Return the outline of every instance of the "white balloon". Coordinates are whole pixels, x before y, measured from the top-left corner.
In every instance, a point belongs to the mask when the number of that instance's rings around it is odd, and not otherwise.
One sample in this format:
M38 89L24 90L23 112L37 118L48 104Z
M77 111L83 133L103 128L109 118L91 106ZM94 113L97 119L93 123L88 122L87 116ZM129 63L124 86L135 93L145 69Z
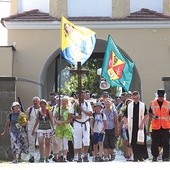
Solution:
M98 70L97 68L97 75L101 75L102 69L103 68L99 68Z

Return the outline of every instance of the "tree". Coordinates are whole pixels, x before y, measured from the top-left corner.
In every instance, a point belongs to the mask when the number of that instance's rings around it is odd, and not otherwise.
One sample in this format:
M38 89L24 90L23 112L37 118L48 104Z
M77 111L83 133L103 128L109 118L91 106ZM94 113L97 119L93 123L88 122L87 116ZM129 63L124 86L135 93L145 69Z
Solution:
M103 59L88 59L84 65L82 67L83 70L87 70L90 72L86 75L83 75L82 78L82 89L86 90L86 89L90 90L91 93L97 93L99 98L102 93L104 91L99 88L100 84L100 78L102 78L98 75L97 74L97 69L102 67L102 65ZM61 88L61 92L64 94L71 95L72 92L77 92L78 90L78 86L77 75L71 75L70 79L63 84L65 85ZM111 88L107 90L112 97L115 97L117 92L117 88ZM68 66L72 69L74 69L76 68L72 65L70 65Z

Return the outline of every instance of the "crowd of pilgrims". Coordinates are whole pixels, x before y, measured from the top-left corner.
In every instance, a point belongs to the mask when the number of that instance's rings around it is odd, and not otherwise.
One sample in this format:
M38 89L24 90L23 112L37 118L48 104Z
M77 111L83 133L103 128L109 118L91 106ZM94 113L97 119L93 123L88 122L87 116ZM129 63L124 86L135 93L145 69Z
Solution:
M7 118L7 122L1 135L2 138L8 131L10 136L12 154L13 158L12 162L15 163L22 161L22 153L25 153L29 155L28 162L36 162L35 155L36 148L38 147L40 156L38 162L66 162L70 161L83 162L89 162L89 157L91 156L93 162L105 162L114 160L118 151L120 151L126 161L143 161L148 159L148 155L146 143L142 149L143 157L137 157L141 155L140 151L136 146L133 149L129 140L129 136L127 128L127 118L126 120L127 105L132 102L135 97L139 95L131 92L123 92L120 96L113 99L106 90L104 91L100 97L95 94L90 94L90 90L82 90L80 97L74 92L71 96L59 95L52 93L49 94L49 100L41 99L37 96L33 97L32 104L25 112L21 112L21 105L17 102L12 102L11 111Z

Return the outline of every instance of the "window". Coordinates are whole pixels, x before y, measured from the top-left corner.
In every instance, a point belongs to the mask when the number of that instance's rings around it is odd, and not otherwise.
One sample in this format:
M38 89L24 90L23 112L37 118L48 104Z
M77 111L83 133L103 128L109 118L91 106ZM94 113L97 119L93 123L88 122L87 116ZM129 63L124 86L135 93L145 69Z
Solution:
M95 17L99 16L106 17L111 17L112 13L112 0L83 0L85 1L79 0L69 0L67 1L68 5L68 16L71 17L84 17L82 16L91 17Z
M18 0L18 4L19 8L18 11L19 9L19 13L21 13L25 11L33 10L34 9L38 9L42 12L44 12L48 13L49 11L49 0Z
M162 13L163 13L163 0L130 0L130 10L131 14L133 12L139 11L143 8L145 8L156 11Z
M10 13L10 1L8 0L1 0L0 3L0 21L1 19L1 18L6 17L8 17ZM7 29L2 26L2 24L0 24L0 46L3 46L8 44L7 41Z

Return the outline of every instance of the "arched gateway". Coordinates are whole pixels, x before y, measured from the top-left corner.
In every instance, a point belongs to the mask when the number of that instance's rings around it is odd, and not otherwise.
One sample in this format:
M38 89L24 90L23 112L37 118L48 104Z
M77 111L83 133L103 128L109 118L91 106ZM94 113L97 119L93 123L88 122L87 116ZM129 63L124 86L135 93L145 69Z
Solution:
M57 49L48 59L45 64L42 71L41 70L40 78L40 82L42 82L43 86L41 86L41 90L40 91L42 98L48 98L48 94L57 88L57 78L59 74L58 68L60 63L59 64L60 54L60 49ZM107 41L99 39L97 39L96 43L95 48L90 58L92 59L103 58L105 52ZM138 90L141 94L141 80L137 69L135 65L134 69L133 76L130 88L130 91ZM69 64L62 58L62 62L61 69L62 70ZM130 56L122 49L119 47L118 47L121 52L130 60L131 60Z

